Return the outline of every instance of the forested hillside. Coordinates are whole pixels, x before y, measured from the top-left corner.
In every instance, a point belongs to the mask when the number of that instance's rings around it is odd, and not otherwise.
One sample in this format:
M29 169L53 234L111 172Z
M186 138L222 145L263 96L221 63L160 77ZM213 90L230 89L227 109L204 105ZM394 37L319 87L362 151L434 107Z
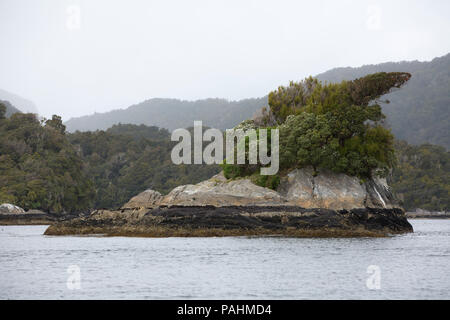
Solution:
M26 209L40 209L45 211L59 213L82 212L97 208L117 208L139 192L149 188L165 193L182 184L196 183L209 178L220 170L218 166L197 165L179 166L173 164L170 157L172 148L175 143L170 141L170 135L167 130L154 127L131 125L116 125L106 131L66 133L65 128L58 116L46 121L39 121L34 114L15 113L10 118L6 118L6 107L0 103L0 203L12 203Z
M179 185L196 183L209 178L220 171L218 166L204 165L174 165L171 160L171 151L176 142L170 142L170 135L167 130L154 127L129 125L116 125L106 131L86 132L78 132L68 135L68 139L78 151L86 166L86 173L92 180L95 187L96 198L94 204L94 208L116 208L128 201L131 197L149 188L156 190L164 194Z
M439 146L426 144L419 146L412 146L403 141L400 141L395 144L396 153L398 161L394 168L391 176L389 176L389 182L395 193L407 210L413 210L417 208L433 211L450 211L450 152Z
M15 113L9 118L5 117L6 109L4 105L0 103L0 203L12 203L27 209L40 209L52 212L81 212L90 208L95 196L94 189L90 179L86 176L83 166L83 160L78 156L73 147L68 141L64 133L65 129L60 118L56 116L44 122L40 122L34 114Z

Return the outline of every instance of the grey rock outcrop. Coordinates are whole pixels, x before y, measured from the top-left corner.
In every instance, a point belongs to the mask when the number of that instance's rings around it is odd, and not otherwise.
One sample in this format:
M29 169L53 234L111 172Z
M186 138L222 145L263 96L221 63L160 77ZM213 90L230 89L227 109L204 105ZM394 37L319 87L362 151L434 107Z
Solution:
M283 177L277 191L255 185L249 179L227 180L221 173L207 180L194 185L183 185L174 189L168 194L164 196L153 190L147 190L132 198L122 209L155 208L159 206L213 206L217 207L232 206L292 206L306 208L322 208L336 210L348 210L358 208L379 208L390 209L399 207L391 193L385 179L375 178L366 182L362 182L356 177L324 171L317 176L313 176L313 170L309 168L295 169Z
M238 206L279 205L287 201L276 191L258 186L252 183L249 179L227 180L221 172L210 179L199 183L195 185L186 185L180 186L172 190L167 196L163 197L159 203L161 205L200 206L209 205L218 207L225 206Z
M36 215L36 214L40 215L44 215L47 214L47 213L41 210L35 209L31 209L27 211L26 210L26 214L31 214Z
M308 208L323 208L336 210L360 208L384 208L388 209L392 208L399 207L388 187L385 179L378 178L374 178L366 182L361 182L359 178L325 171L321 172L315 177L311 168L292 170L287 176L283 178L278 189L279 193L284 196L289 205L293 205Z
M25 213L25 210L19 207L12 204L6 203L0 205L0 214L21 214Z

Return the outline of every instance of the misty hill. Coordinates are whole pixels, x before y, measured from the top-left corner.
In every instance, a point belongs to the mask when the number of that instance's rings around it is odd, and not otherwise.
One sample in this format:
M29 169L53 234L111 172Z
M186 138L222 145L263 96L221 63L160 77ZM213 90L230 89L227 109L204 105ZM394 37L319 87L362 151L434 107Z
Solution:
M318 75L319 79L323 81L336 82L358 78L375 72L408 72L412 74L412 78L403 89L392 93L382 98L387 99L392 103L383 105L383 111L387 117L387 122L396 137L414 144L431 143L450 148L450 136L448 128L450 127L450 54L427 62L416 61L395 63L391 62L374 65L367 65L356 68L337 68ZM66 124L68 131L106 129L117 123L146 124L171 129L193 126L193 120L203 120L204 125L221 129L231 128L240 122L251 117L260 108L267 105L267 97L236 101L230 101L222 99L208 99L193 101L184 101L173 99L151 99L125 109L118 110L70 119Z
M14 107L22 112L27 113L38 113L38 109L37 108L33 102L8 91L0 89L0 100L7 101Z
M10 117L12 114L16 113L21 112L21 111L14 107L9 101L1 100L0 99L0 104L1 104L5 105L6 109L6 117Z
M186 101L174 99L165 99L157 98L148 100L125 109L115 110L108 112L85 116L68 120L65 124L68 131L73 132L77 130L82 131L94 131L98 129L105 130L115 124L121 123L134 124L144 124L150 126L156 126L172 130L178 128L192 127L194 120L203 120L203 125L221 129L231 128L245 119L252 117L255 112L267 104L267 97L263 98L247 99L236 101L230 101L223 99L206 99L194 101Z
M337 68L318 75L318 80L333 82L339 82L343 80L352 80L375 72L410 72L412 76L408 83L400 90L390 93L382 98L390 100L390 104L383 104L383 111L387 118L387 122L397 139L405 140L412 144L433 143L450 149L450 135L449 131L450 123L450 53L442 57L436 58L429 62L414 61L410 62L386 63L375 65L367 65L357 68Z

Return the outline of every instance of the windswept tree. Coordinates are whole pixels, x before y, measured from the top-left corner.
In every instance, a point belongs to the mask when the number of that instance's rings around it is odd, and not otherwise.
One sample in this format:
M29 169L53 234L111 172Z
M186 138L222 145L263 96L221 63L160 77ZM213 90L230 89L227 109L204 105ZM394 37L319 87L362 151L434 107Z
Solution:
M311 111L317 113L324 113L333 109L351 105L366 107L372 102L371 106L376 106L380 97L405 84L412 76L408 73L396 72L388 73L382 72L373 74L351 81L345 81L335 84L323 83L311 77L299 82L290 82L288 87L281 86L275 91L269 93L269 106L279 123L283 123L288 115L295 115L305 111Z

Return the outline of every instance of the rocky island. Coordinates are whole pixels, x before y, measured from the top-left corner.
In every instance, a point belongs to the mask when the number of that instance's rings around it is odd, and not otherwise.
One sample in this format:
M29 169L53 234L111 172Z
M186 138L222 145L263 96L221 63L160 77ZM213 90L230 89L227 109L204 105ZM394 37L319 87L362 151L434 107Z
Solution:
M260 235L306 237L327 237L384 236L412 231L412 227L408 222L402 208L397 204L384 179L375 179L362 183L355 177L323 171L315 177L311 168L293 170L283 178L276 191L256 185L248 179L227 180L221 173L196 185L185 185L177 187L165 196L153 190L147 190L134 197L119 210L96 210L88 217L78 218L53 224L46 230L45 235L76 235L99 234L111 236L173 237L218 236L251 236Z
M225 133L227 144L227 155L226 160L214 150L215 162L221 164L223 172L203 182L176 187L165 196L154 190L147 190L134 197L119 210L96 210L88 217L83 217L51 225L46 231L46 235L89 234L159 237L186 236L247 236L260 235L306 237L332 237L381 236L412 231L412 227L408 222L404 211L395 200L386 182L385 178L395 163L394 138L390 131L383 126L384 115L378 102L381 96L394 89L398 89L411 78L411 74L398 72L388 73L381 72L357 79L336 84L322 83L310 77L299 83L291 82L288 87L280 87L268 95L269 108L263 108L260 114ZM257 162L250 147L258 145L259 159L275 155L276 163L274 172L267 173L272 164L265 161ZM191 164L191 152L185 152L183 146L183 157L177 163ZM232 160L235 150L245 159L236 165ZM233 136L244 131L249 135L237 139L235 146ZM221 136L220 131L214 141L221 149L223 143L215 141ZM270 147L260 147L270 138ZM228 148L229 137L233 146Z

